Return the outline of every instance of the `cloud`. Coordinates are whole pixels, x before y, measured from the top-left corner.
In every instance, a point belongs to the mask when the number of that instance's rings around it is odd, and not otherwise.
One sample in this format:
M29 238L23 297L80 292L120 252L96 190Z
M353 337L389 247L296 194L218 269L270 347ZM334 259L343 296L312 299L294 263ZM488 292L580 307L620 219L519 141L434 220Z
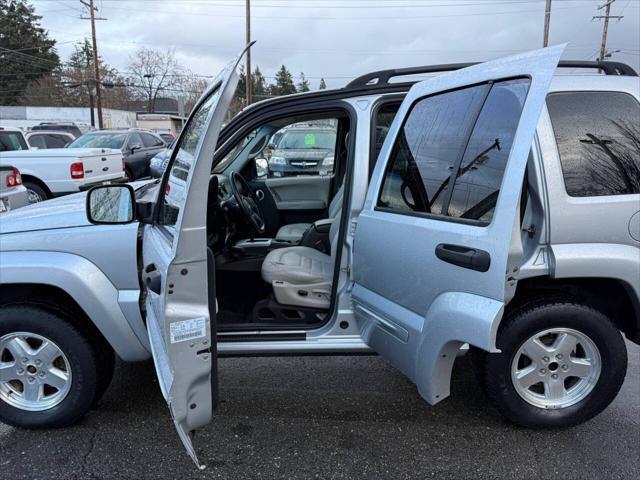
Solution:
M315 89L322 76L331 88L344 85L349 79L371 70L429 64L484 60L541 47L545 1L535 0L382 0L362 1L252 0L252 37L258 42L252 51L253 66L258 64L266 77L272 77L279 66L284 63L295 76L304 71ZM158 0L95 0L101 15L109 20L97 22L99 50L105 60L120 70L126 70L129 55L141 46L164 49L173 48L182 64L198 74L213 75L243 47L245 38L244 0ZM550 43L570 43L564 58L579 59L595 59L599 50L602 23L591 18L600 13L594 0L554 0L551 20ZM64 59L71 52L72 41L91 36L89 21L78 19L81 8L74 0L37 0L36 7L44 26L59 43L59 51ZM614 54L613 58L630 64L638 70L640 49L640 5L638 0L617 0L612 9L612 15L624 14L623 21L610 23L608 47L623 50Z

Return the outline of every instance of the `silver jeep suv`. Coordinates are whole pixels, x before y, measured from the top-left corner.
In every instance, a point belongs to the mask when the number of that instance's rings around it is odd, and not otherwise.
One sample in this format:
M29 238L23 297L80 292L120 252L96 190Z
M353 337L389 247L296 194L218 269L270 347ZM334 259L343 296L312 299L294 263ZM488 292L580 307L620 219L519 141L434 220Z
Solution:
M101 396L110 382L115 355L128 362L154 358L159 384L182 442L197 463L190 433L210 422L217 393L217 354L228 354L377 352L410 378L429 405L447 398L454 360L469 346L487 395L510 421L530 427L565 427L586 421L606 408L616 395L626 375L627 359L623 334L632 342L640 342L640 255L639 86L637 74L624 64L559 62L563 47L553 47L476 65L446 65L376 72L355 80L342 89L277 98L251 105L221 128L237 84L238 57L213 82L194 109L175 146L163 179L145 184L104 186L4 215L0 227L0 420L26 428L62 427L78 420ZM315 171L277 178L258 166L274 133L296 123L329 120L337 128L331 168L321 176ZM420 82L390 81L406 75L427 76ZM568 69L591 69L590 75ZM283 227L292 235L277 235Z

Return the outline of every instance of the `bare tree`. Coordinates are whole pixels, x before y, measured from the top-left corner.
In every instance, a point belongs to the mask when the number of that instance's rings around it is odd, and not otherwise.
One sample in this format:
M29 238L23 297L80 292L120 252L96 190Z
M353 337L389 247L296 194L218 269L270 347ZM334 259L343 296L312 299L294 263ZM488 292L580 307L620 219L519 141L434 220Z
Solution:
M128 66L130 86L138 95L146 100L148 112L154 112L156 100L160 96L174 96L181 91L180 85L183 78L183 69L177 61L173 50L168 50L164 52L143 47L130 57L130 61Z

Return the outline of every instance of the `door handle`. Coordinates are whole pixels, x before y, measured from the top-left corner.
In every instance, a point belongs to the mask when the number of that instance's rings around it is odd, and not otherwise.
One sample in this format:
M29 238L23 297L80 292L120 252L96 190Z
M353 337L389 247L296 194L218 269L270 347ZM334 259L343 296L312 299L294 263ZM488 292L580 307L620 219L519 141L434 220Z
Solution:
M145 267L143 278L145 284L148 289L155 293L159 295L161 291L162 275L156 268L155 264L151 263Z
M491 261L490 254L486 251L463 246L448 244L437 244L435 251L436 256L443 261L457 266L481 272L485 272L489 269Z

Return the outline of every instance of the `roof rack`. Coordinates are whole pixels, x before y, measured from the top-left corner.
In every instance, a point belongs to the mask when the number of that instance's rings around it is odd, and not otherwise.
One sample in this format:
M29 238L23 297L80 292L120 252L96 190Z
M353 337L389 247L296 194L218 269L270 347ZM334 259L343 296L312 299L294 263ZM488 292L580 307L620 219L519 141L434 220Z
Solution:
M356 78L347 84L345 88L352 88L370 86L382 86L390 84L390 79L395 77L420 74L426 74L453 71L468 67L476 64L480 62L472 63L461 63L414 67L384 70L369 73ZM638 75L634 69L625 63L609 61L560 61L557 68L572 68L599 69L603 71L605 75L630 76L637 77Z

